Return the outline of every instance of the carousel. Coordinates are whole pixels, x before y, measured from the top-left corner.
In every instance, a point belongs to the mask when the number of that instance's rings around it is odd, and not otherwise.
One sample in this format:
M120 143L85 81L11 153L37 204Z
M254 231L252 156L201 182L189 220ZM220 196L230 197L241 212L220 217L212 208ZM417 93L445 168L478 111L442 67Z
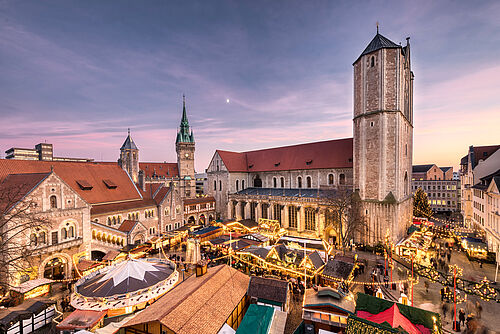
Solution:
M71 304L76 310L106 312L107 317L128 314L144 308L169 291L178 282L178 274L175 263L165 259L150 258L148 259L128 259L115 265L104 268L80 279L75 285L75 290L71 299Z

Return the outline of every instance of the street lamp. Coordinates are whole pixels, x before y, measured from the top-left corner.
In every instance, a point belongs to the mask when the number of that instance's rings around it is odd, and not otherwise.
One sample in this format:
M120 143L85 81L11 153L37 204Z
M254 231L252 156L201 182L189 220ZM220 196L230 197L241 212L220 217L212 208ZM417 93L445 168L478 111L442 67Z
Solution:
M457 302L456 295L456 279L457 275L462 276L463 272L463 269L458 267L457 265L451 265L449 270L453 272L454 286L453 295L454 293L454 317L453 328L456 332L456 306Z

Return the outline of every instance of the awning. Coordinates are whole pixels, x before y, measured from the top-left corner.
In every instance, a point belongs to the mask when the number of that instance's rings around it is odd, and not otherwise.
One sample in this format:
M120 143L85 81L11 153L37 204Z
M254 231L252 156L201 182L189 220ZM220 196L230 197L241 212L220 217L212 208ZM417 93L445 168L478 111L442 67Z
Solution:
M107 312L108 311L102 311L80 310L77 309L73 312L60 323L55 327L59 330L67 330L86 329L90 329L94 327L99 321L103 319Z

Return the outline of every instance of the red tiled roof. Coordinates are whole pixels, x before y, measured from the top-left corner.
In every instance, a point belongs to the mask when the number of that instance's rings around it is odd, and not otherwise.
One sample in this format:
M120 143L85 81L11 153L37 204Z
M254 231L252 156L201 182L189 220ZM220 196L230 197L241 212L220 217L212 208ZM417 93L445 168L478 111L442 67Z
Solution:
M129 200L137 200L141 199L140 194L126 172L116 164L99 163L89 162L67 162L45 161L15 160L13 159L0 159L0 180L3 180L8 174L47 173L53 168L54 172L71 187L87 202L91 204L115 202ZM77 184L77 180L84 180L92 185L92 189L84 190ZM114 189L109 189L103 181L105 179L112 181L118 187Z
M124 220L118 229L119 231L128 233L134 228L137 223L137 221L133 220Z
M107 311L80 310L77 309L56 326L58 330L73 330L91 328L93 327L106 315Z
M143 199L141 200L130 201L122 202L105 204L97 205L93 205L91 209L91 215L101 214L115 212L120 211L135 210L140 208L149 207L155 207L156 203L151 199Z
M184 205L188 205L204 203L208 203L215 202L215 198L210 196L211 197L188 198L190 199L184 199Z
M170 178L179 176L178 167L177 163L170 163L162 162L164 163L150 162L139 162L139 169L144 171L144 175L147 177L151 177L156 176Z
M217 150L217 152L230 172L252 172L275 171L309 169L342 168L352 168L353 164L353 138L340 139L273 148L239 153L226 151Z
M6 176L0 184L0 212L4 213L10 210L15 205L22 200L39 184L51 173L30 173L28 174L11 174Z
M170 187L162 186L164 187L159 188L154 194L154 198L155 202L159 205L169 192L170 191Z

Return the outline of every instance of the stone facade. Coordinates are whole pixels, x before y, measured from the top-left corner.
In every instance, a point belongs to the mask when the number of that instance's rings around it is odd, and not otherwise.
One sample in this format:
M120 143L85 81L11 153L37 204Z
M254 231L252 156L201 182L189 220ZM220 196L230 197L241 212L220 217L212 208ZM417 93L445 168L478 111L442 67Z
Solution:
M394 242L402 237L411 220L411 211L412 203L410 185L413 142L413 105L412 101L413 79L410 62L410 48L409 43L403 48L389 41L393 45L389 47L378 41L385 38L378 34L354 64L354 114L353 123L354 145L354 190L358 192L364 204L364 211L368 225L368 230L361 241L372 243L383 242L388 235Z

